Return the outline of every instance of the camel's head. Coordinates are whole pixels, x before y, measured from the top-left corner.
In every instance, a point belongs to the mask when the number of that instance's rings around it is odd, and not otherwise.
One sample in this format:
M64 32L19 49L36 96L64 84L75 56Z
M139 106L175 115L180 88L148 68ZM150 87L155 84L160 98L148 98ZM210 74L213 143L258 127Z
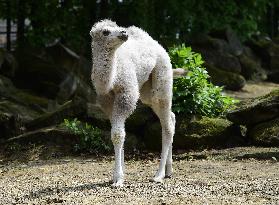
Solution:
M118 47L128 39L128 34L126 33L126 29L118 26L116 23L109 20L104 20L97 22L92 28L90 32L90 33L93 42L102 42L103 46L106 46L110 48L114 48Z

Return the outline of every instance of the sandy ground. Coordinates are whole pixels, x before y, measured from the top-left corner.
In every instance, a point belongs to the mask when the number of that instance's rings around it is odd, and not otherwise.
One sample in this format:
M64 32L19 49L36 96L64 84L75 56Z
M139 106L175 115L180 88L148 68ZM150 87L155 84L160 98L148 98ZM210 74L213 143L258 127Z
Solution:
M163 184L154 183L149 181L157 168L159 161L159 154L127 155L126 164L126 181L123 188L112 188L109 182L111 178L113 165L113 156L99 158L93 157L72 157L46 160L42 160L38 157L39 149L34 152L17 155L16 159L22 158L25 162L8 161L16 158L14 157L8 160L0 158L0 205L19 204L91 204L136 204L195 204L275 204L279 205L279 148L238 148L197 152L177 153L174 157L174 176L170 179L166 179ZM239 99L251 98L264 95L275 89L279 89L279 84L267 83L255 83L249 82L242 90L237 92L225 91L230 95Z
M277 84L269 82L252 82L248 81L244 87L241 90L237 91L231 91L227 90L224 92L233 97L241 100L249 98L253 98L265 95L276 89L279 89L279 84Z
M174 176L170 179L166 179L162 185L148 181L156 170L158 163L157 153L138 157L133 156L126 160L126 181L123 188L112 188L109 182L113 165L113 157L96 158L92 157L55 159L49 160L38 160L26 162L0 162L0 204L99 204L279 204L279 152L279 148L255 148L240 148L183 153L174 155Z

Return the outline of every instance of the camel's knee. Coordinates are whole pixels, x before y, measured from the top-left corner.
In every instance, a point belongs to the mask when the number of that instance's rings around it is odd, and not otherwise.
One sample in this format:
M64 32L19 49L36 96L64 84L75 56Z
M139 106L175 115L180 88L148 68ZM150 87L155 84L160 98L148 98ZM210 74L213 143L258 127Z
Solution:
M176 118L174 113L172 111L171 113L171 118L173 126L175 126L176 122Z
M116 96L113 107L115 117L120 117L120 115L124 117L124 118L128 118L131 113L136 109L136 105L139 98L139 94L137 90L133 93L129 92L125 92L117 95Z
M161 123L162 127L162 133L164 137L164 140L168 143L173 143L173 138L175 131L175 119L174 115L171 115L170 119L165 121Z
M176 120L175 115L172 111L171 114L171 122L172 136L173 136L175 132L175 128Z
M168 144L172 144L173 143L173 139L174 131L171 129L164 129L163 132L163 138L162 138L165 143Z
M124 128L112 128L111 133L111 138L113 145L116 145L123 144L125 139L125 132Z

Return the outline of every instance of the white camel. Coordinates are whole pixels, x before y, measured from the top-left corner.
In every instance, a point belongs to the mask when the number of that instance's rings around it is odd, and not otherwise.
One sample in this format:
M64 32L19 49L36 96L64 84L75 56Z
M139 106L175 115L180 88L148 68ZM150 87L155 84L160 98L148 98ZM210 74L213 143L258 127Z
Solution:
M172 173L172 147L173 137L175 130L175 114L171 111L172 101L172 94L173 72L169 56L165 50L158 42L154 40L144 31L134 26L126 28L120 27L114 22L107 20L102 20L93 25L90 34L92 37L92 49L93 65L91 78L95 87L97 95L97 101L104 113L109 117L111 124L111 139L114 145L115 157L115 166L113 176L113 186L122 186L124 179L124 150L123 145L125 138L125 122L135 109L139 98L145 104L151 107L159 118L162 128L162 147L161 158L159 168L153 179L156 182L162 182L165 177L170 177Z

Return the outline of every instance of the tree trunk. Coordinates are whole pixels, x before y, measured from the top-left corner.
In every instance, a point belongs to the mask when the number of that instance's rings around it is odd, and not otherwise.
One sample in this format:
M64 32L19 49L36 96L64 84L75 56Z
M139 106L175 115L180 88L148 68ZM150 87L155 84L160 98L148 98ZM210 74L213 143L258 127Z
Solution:
M274 18L274 22L272 23L274 23L273 28L274 26L274 35L277 36L279 35L279 4L276 8L275 6Z
M25 24L25 8L26 4L25 0L18 0L18 5L17 22L17 47L20 48L21 48L24 43L25 38L24 40Z
M109 0L101 0L100 5L99 19L101 19L108 18L109 16Z
M7 11L6 16L6 36L7 42L6 47L9 52L11 49L11 9L10 0L6 0Z

